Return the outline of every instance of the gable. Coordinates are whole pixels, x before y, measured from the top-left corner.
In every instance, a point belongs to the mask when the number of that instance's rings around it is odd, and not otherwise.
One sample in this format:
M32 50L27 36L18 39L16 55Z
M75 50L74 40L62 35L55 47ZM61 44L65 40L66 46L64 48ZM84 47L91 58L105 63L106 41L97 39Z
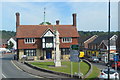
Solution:
M115 40L116 41L118 37L117 35L113 35L110 39L111 40Z
M53 37L54 35L52 31L50 30L49 30L42 36L45 37Z
M16 44L16 41L12 38L11 37L8 41L8 45L10 42L10 41L14 44Z
M99 48L102 48L107 49L107 47L103 41L102 41L100 45L99 44Z

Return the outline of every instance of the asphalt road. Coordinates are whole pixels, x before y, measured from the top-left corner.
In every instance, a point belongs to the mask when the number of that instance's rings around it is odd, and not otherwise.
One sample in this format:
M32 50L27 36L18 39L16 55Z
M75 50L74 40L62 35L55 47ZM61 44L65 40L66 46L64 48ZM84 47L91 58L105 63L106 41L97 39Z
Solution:
M26 72L25 72L20 69L14 64L12 60L13 58L13 54L4 54L2 57L0 54L0 65L2 62L2 66L0 66L0 70L2 70L2 77L3 79L1 80L10 80L8 79L13 80L22 80L20 79L25 80L78 80L76 79L70 78L66 77L68 78L59 75L51 74L43 72L40 72L40 75L45 75L43 76L38 76L32 75Z
M97 63L91 62L91 63L100 69L103 69L108 67L103 63Z
M7 55L9 54L6 54L1 57L3 58L0 58L0 61L2 61L2 69L0 65L0 67L2 70L2 78L38 78L25 72L18 69L17 68L12 62L11 60L13 59L13 54Z
M107 66L103 63L96 63L90 62L101 70L105 68L107 68ZM119 74L119 78L120 76L120 69L118 69L117 71Z

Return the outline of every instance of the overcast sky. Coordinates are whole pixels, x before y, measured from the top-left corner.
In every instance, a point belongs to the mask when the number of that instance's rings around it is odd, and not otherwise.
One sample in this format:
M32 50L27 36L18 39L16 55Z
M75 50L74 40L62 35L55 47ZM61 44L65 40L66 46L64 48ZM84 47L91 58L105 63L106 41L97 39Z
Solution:
M71 25L72 23L72 15L73 13L77 13L77 27L79 31L105 31L109 30L106 28L108 27L107 23L108 19L107 20L108 12L108 2L2 2L2 6L1 5L0 8L2 7L2 13L1 11L0 15L2 15L2 24L2 30L8 30L13 31L17 30L15 28L16 25L15 20L15 13L18 12L20 13L20 24L23 25L37 25L43 22L44 14L43 15L44 9L45 7L46 9L46 21L51 23L54 25L56 20L60 20L60 24ZM117 31L118 29L118 2L111 2L111 30L113 31Z

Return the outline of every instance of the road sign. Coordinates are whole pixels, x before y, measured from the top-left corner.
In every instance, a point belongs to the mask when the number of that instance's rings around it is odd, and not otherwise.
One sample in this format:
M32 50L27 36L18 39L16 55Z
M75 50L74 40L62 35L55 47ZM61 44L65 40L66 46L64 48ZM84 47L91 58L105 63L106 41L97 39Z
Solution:
M78 50L70 50L70 61L73 62L79 62L80 61L79 57L79 53Z
M79 57L81 57L79 58L84 57L84 52L80 52Z
M71 49L74 50L79 50L79 45L71 45Z
M119 57L115 55L113 58L114 58L114 61L118 61L118 59Z

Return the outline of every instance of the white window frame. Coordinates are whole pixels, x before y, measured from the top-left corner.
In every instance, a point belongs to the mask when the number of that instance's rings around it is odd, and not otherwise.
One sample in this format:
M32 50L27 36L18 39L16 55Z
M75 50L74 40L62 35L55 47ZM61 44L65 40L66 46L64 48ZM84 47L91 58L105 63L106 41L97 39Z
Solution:
M31 50L29 49L26 50L26 55L29 56L36 56L36 50L32 49Z
M25 38L24 41L25 44L31 44L35 43L35 38Z
M70 37L63 37L62 39L62 43L72 43L72 38Z

